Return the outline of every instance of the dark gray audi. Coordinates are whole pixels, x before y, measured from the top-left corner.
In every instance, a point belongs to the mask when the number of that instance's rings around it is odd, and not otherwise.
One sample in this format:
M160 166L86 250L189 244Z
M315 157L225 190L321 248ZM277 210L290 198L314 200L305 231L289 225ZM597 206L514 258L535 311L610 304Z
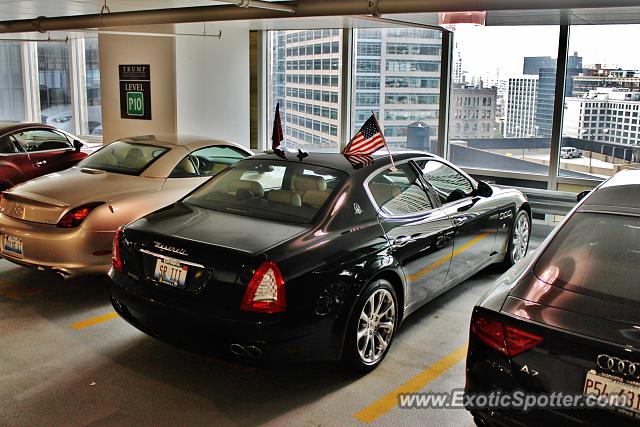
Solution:
M540 249L504 275L476 306L472 315L466 373L466 391L470 396L485 392L530 392L535 394L564 393L568 395L605 397L625 395L625 404L591 409L579 408L540 408L527 412L511 409L467 407L474 415L478 425L500 426L505 425L637 425L640 417L640 171L625 171L616 175L588 195L579 195L581 202L543 244Z

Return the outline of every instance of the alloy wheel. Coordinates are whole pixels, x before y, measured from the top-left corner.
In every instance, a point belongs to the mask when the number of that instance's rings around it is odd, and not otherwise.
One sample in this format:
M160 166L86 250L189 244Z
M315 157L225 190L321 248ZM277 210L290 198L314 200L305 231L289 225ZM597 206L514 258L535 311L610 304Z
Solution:
M519 261L524 258L527 252L529 242L530 226L528 217L525 212L517 217L515 226L512 237L512 258L514 263Z
M396 309L394 299L391 293L385 289L379 289L372 293L363 307L359 319L356 338L357 342L357 349L361 359L366 364L371 365L376 363L382 358L392 339L396 320Z

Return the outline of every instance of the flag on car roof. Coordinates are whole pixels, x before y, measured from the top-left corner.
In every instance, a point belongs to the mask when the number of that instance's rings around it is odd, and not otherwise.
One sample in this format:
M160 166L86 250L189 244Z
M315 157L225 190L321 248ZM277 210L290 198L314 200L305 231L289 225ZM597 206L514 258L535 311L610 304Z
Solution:
M368 166L373 163L373 159L370 155L384 147L388 150L392 165L392 170L395 170L395 164L392 156L374 112L371 116L364 124L343 150L342 153L354 167Z
M358 132L352 139L343 151L343 154L349 155L358 154L370 155L386 145L382 132L373 113L370 118L365 122Z
M371 156L364 154L343 154L346 159L351 163L353 167L357 169L362 167L369 166L373 164L373 159Z
M280 157L284 158L284 151L281 144L283 140L283 133L282 129L281 118L279 108L279 103L277 103L275 113L273 124L272 139L272 151Z

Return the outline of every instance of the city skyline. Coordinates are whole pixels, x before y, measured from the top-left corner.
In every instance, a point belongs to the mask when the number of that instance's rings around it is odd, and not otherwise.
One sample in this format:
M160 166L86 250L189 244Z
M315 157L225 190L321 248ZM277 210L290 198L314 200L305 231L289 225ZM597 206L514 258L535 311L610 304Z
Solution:
M483 27L463 25L456 28L454 38L456 49L454 56L459 52L462 58L462 68L467 74L467 80L482 78L484 80L494 78L498 69L502 79L522 75L523 57L548 56L557 58L559 30L558 26ZM576 52L581 56L585 67L600 64L610 67L626 69L640 69L640 61L634 56L630 56L628 47L623 43L612 43L611 40L630 40L640 36L640 26L630 25L613 25L609 26L571 26L569 53L571 56ZM530 41L536 39L536 44Z

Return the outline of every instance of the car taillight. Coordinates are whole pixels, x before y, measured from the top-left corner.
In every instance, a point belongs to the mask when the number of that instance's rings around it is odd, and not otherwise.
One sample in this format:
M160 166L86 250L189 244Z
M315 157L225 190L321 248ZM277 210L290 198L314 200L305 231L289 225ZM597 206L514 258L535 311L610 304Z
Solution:
M284 280L277 265L273 262L263 262L254 274L245 291L240 308L246 311L251 311L269 313L275 313L284 311L286 307Z
M104 203L102 202L98 202L85 205L70 210L57 222L57 227L62 228L73 228L79 226L89 214L92 210Z
M507 347L509 351L509 356L513 357L539 345L543 340L542 338L536 335L508 325L505 328Z
M509 325L505 325L501 322L474 312L471 323L471 331L480 340L491 348L509 357L514 357L538 345L542 342L542 338L534 334L522 330Z
M120 246L120 241L122 237L123 232L123 228L119 227L116 232L114 237L112 249L112 265L114 269L120 272L123 272L123 265L121 257Z

